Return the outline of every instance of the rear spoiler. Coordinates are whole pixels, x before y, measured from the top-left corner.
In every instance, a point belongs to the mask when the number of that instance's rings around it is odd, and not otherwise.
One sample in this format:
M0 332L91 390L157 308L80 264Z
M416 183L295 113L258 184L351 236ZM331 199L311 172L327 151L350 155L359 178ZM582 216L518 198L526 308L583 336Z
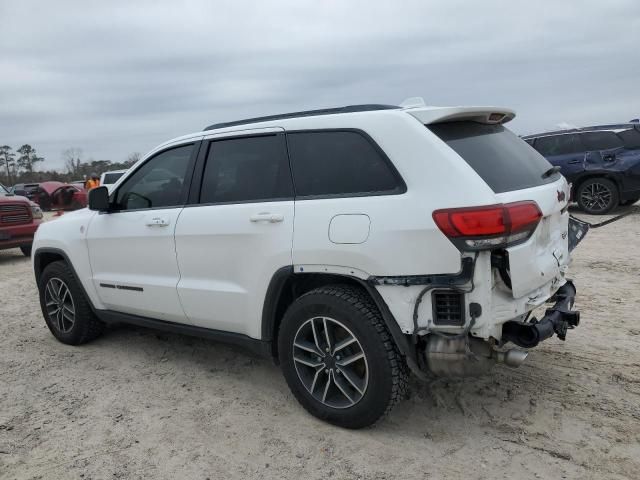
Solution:
M404 110L413 116L423 124L429 124L456 121L471 121L488 124L500 124L505 123L511 120L516 116L513 110L500 107L428 107L426 108L408 108Z

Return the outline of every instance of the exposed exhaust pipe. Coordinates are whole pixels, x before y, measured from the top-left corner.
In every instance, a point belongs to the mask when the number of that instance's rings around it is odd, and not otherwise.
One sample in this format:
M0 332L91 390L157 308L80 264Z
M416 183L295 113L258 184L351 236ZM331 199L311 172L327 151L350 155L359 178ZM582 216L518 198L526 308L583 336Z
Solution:
M508 366L516 368L523 364L528 356L528 352L516 349L512 349L504 352L496 352L496 359L497 363L502 363Z
M452 377L478 376L487 372L497 363L501 363L511 367L519 367L527 357L528 352L514 349L502 352L494 350L486 341L471 337L467 339L461 338L454 338L448 339L440 336L430 335L427 341L424 353L426 363L430 371L437 376Z

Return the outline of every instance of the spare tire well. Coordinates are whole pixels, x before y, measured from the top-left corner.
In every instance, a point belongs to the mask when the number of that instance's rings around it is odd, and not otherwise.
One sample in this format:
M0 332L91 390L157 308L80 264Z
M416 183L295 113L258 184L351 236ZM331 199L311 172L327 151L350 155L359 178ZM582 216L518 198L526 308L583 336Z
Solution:
M351 285L366 291L362 286L361 282L351 277L333 274L313 273L293 273L293 268L289 266L280 269L274 274L267 290L264 302L262 316L262 340L271 342L272 354L276 362L278 357L277 340L281 321L288 307L300 296L316 288L327 285Z

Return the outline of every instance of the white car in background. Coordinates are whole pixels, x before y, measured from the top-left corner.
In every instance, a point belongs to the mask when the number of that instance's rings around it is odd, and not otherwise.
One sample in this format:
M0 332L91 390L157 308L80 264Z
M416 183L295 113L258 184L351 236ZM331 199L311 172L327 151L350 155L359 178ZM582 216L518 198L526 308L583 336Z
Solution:
M242 344L277 361L294 395L311 414L337 425L354 429L373 424L404 396L408 369L424 380L438 376L479 375L498 362L516 367L526 359L526 350L555 335L562 339L580 320L572 309L577 289L565 276L570 260L569 185L547 160L503 125L516 115L504 108L362 105L257 118L215 125L159 146L133 166L112 192L100 186L89 193L89 207L39 226L33 248L33 261L44 318L53 335L61 342L77 346L101 335L105 324L123 322ZM551 302L541 319L531 317L532 310Z
M128 170L124 169L125 170L118 170L108 171L101 174L100 181L100 185L109 187L117 182Z

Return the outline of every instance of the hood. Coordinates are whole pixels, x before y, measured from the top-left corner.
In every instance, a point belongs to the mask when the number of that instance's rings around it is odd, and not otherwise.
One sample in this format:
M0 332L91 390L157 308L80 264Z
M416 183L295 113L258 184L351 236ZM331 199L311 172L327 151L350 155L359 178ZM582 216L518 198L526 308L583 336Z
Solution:
M47 193L49 195L50 195L56 190L60 187L66 185L62 182L52 181L46 181L48 182L43 182L39 184L40 189Z
M22 196L10 195L0 195L0 204L10 204L23 203L29 205L33 203L27 198Z

